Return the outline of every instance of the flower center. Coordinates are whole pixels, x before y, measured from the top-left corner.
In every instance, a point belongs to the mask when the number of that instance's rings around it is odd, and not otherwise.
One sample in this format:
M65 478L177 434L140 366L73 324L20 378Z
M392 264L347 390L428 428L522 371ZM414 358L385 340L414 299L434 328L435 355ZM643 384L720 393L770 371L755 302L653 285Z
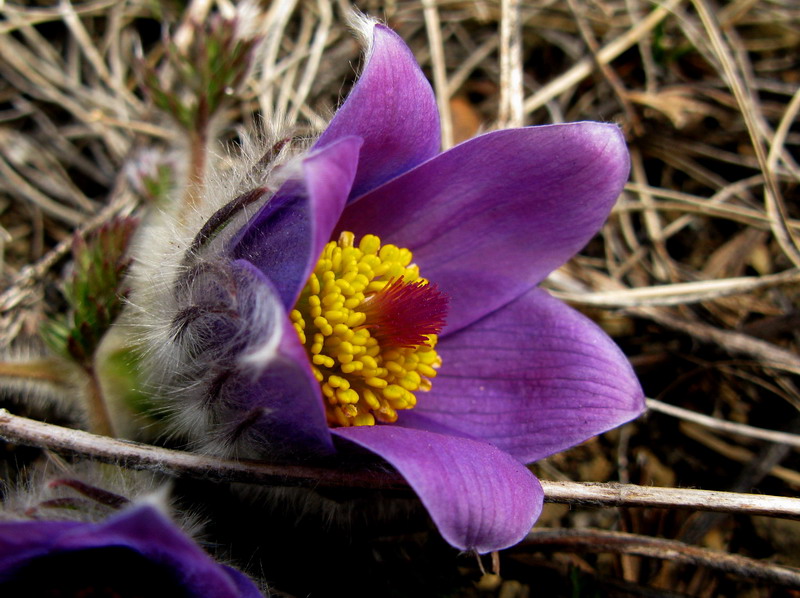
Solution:
M342 232L338 240L328 243L290 315L291 320L310 357L312 368L327 402L327 420L333 426L374 425L376 420L387 423L397 421L397 410L414 408L417 391L428 391L441 361L435 350L437 335L444 325L448 301L447 296L419 275L419 269L412 261L412 253L407 249L388 244L382 246L378 236L365 235L356 247L353 232Z

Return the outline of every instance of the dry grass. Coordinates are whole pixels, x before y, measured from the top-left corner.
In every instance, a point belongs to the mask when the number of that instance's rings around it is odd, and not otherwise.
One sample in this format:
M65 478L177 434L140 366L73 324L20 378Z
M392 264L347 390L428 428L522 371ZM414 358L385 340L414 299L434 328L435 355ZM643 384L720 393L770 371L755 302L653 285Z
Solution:
M800 228L798 147L800 143L800 7L792 0L667 0L658 4L642 0L444 1L358 2L361 11L383 18L409 43L434 85L445 120L446 146L492 128L587 119L618 122L627 135L632 159L632 178L603 232L579 256L548 279L544 285L600 322L628 353L652 402L652 412L641 420L535 466L542 479L632 482L645 485L694 487L794 496L800 486L798 356ZM44 313L60 308L54 288L62 278L72 230L95 228L115 215L135 211L140 201L127 175L143 163L143 152L182 147L181 133L142 95L136 60L158 65L163 59L160 28L167 23L178 44L190 44L191 20L235 10L230 0L192 0L182 12L178 3L98 0L72 4L66 1L0 5L0 242L4 288L0 303L3 344L31 344ZM799 523L656 509L574 509L550 506L541 525L573 529L569 537L532 535L524 545L503 553L500 575L479 575L472 560L436 550L401 549L396 531L368 550L354 540L348 557L354 571L376 569L400 595L517 596L796 596L800 587L768 575L768 561L798 566ZM251 20L265 36L251 75L217 124L218 139L229 143L261 120L292 123L301 135L320 130L353 80L360 50L344 24L346 2L274 0ZM269 561L261 564L277 595L305 594L294 568L281 561L284 573L270 571ZM747 566L726 568L710 549L745 558ZM305 570L344 568L337 557L328 568L313 561L318 551L309 550ZM595 531L599 527L628 533L615 539ZM388 594L367 571L363 583ZM775 438L763 429L789 434ZM698 418L668 405L709 417ZM653 538L677 541L661 546Z

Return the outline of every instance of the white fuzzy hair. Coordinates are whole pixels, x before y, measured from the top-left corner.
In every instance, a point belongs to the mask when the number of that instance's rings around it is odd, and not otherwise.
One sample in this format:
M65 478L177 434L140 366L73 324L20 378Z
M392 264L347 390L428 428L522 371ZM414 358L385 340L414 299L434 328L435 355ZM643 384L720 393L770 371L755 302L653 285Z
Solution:
M347 20L349 26L358 39L363 49L365 57L369 57L372 51L373 35L374 26L380 22L376 19L354 9L349 14Z
M169 485L160 477L149 472L133 470L87 460L72 466L54 455L50 455L36 466L14 487L6 488L6 496L0 507L0 520L43 519L65 521L98 522L113 513L114 509L106 505L94 502L69 486L53 484L60 480L73 480L90 487L116 495L133 503L148 502L166 515L171 516L172 509L169 496ZM47 506L49 502L62 499L78 499L83 506L74 508L56 508ZM195 529L196 523L190 515L187 519L187 530Z
M296 139L280 144L287 137L274 133L245 136L239 148L213 157L200 200L187 211L176 201L168 208L155 211L145 220L132 244L133 263L129 278L131 289L126 312L120 319L120 326L140 351L143 388L152 398L158 412L166 417L167 435L190 441L190 446L213 454L231 456L235 449L220 441L221 431L211 411L202 405L201 381L196 380L184 353L175 349L176 320L181 309L178 296L192 291L180 287L192 270L214 262L225 244L271 197L284 182L299 176L302 156L309 142ZM275 325L281 321L272 305L265 304L255 309L244 333L260 330L270 333L249 347L241 357L241 365L262 368L275 355L281 330ZM219 233L198 250L192 248L192 242L208 220L221 208L244 193L256 188L265 188L269 191L255 203L243 207ZM271 148L279 148L266 164L263 159ZM187 338L183 342L188 346L199 343L200 339ZM257 303L259 296L249 297Z

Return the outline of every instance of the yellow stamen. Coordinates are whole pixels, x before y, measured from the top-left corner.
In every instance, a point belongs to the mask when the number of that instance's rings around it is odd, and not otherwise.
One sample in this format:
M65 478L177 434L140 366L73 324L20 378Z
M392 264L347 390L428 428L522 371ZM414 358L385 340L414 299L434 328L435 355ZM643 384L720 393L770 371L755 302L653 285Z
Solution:
M296 305L288 316L309 354L313 372L319 382L326 403L328 423L333 426L373 425L378 421L390 424L398 419L397 411L412 408L418 400L415 393L428 391L441 361L434 348L443 323L447 302L445 296L420 275L410 250L388 244L382 246L379 237L372 235L365 235L356 247L354 233L342 232L338 240L327 244Z

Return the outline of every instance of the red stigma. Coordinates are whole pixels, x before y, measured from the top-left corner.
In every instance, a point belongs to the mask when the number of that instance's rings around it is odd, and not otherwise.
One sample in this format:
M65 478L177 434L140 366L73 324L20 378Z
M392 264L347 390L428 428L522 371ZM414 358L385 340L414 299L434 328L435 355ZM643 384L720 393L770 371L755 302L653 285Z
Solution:
M390 280L382 290L367 298L358 309L368 315L364 325L381 344L396 347L415 347L428 344L427 335L438 334L444 326L447 312L449 299L435 284L427 284L418 281L406 283L401 277Z

